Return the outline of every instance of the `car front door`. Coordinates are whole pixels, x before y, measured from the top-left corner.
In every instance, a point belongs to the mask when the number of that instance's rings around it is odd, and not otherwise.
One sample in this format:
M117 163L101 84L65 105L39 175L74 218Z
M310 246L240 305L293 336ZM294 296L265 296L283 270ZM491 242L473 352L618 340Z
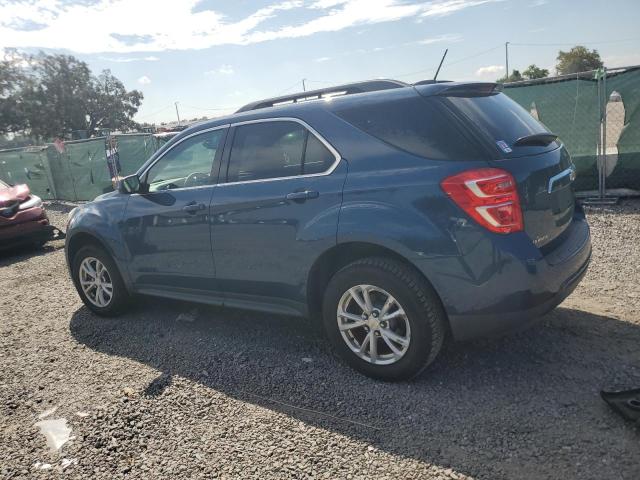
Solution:
M212 240L218 280L225 294L225 305L262 309L285 313L300 313L304 311L306 293L305 288L308 272L319 253L335 244L339 210L347 167L337 152L306 124L296 119L272 119L248 122L233 127L229 134L220 179L212 200Z
M226 126L191 134L177 142L145 172L140 176L144 193L131 194L125 213L123 236L130 256L129 269L136 290L145 293L160 293L166 296L194 293L214 294L218 291L215 278L215 268L211 247L209 220L211 199L219 171L220 160L227 131Z

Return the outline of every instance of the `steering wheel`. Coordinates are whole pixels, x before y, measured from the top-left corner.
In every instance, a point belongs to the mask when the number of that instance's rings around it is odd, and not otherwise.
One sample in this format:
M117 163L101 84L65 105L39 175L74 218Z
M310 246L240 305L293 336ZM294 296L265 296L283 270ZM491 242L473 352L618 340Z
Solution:
M200 185L207 182L210 177L210 173L194 172L189 174L186 178L184 182L184 187Z

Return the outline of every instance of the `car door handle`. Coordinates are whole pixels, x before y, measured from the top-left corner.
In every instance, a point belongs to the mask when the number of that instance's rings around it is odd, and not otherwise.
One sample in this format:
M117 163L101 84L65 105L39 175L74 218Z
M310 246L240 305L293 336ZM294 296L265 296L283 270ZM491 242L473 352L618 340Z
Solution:
M195 202L192 202L183 207L183 211L187 212L188 213L195 213L197 212L205 209L205 205L201 203L196 204Z
M305 190L301 191L292 192L286 195L286 200L304 200L316 198L320 195L317 191L309 190Z

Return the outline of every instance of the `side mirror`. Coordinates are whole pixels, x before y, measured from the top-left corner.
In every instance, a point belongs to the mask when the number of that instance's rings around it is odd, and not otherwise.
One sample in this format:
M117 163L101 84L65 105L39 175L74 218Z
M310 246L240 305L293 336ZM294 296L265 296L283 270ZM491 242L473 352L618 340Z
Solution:
M118 185L118 191L125 194L138 193L142 193L144 186L137 175L135 174L123 178L119 180Z

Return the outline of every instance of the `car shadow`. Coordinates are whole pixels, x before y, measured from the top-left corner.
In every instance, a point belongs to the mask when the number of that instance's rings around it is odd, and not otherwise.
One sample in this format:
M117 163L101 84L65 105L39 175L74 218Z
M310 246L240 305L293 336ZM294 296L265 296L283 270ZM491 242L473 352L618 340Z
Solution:
M194 305L156 299L143 301L134 311L117 319L98 318L83 306L70 318L70 331L77 341L98 352L132 359L158 369L159 375L140 394L158 401L174 375L185 377L226 395L289 415L301 421L367 442L386 452L453 469L467 475L477 475L479 471L491 478L527 478L558 477L558 464L585 471L584 479L597 473L581 455L580 445L600 444L603 456L639 459L629 442L621 442L621 432L636 436L598 397L599 389L612 386L625 387L640 386L640 327L631 323L578 310L559 308L530 330L502 338L447 345L436 363L414 381L394 384L371 380L349 369L332 354L325 341L309 323L298 319L198 306L196 314L183 316L192 322L176 321L180 314L194 309Z
M18 246L0 250L0 267L8 266L17 263L29 260L30 258L42 256L59 250L64 249L64 242L56 240L48 243L43 246L28 245Z

